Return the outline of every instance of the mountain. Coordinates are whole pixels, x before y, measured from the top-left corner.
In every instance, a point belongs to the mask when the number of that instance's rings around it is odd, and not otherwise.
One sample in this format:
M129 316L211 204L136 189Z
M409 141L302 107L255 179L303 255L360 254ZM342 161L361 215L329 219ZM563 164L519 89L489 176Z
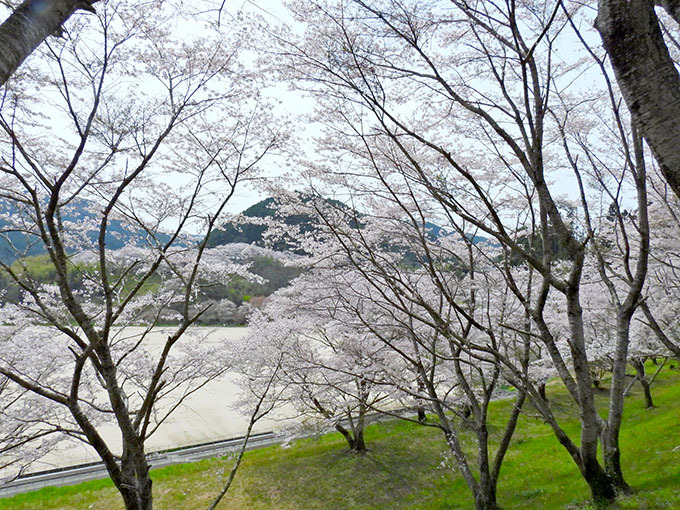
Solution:
M242 222L225 224L222 228L214 230L210 235L208 241L208 247L212 247L226 244L239 243L254 244L258 246L264 246L264 235L268 226L244 221ZM255 204L242 212L242 216L252 218L272 218L277 214L276 203L275 199L270 197ZM317 222L312 217L305 215L291 215L282 218L285 224L291 226L298 225L303 233L315 231ZM450 235L444 228L431 222L426 222L425 228L432 240L438 237ZM284 241L278 241L271 247L276 251L289 251L292 245ZM482 243L490 241L485 237L471 234L467 236L475 244ZM328 200L333 206L343 208L348 206L334 200ZM361 214L356 214L357 218L361 218Z
M264 247L264 236L268 226L244 221L237 223L227 223L221 229L216 229L209 235L207 246L211 247L233 243L240 243L253 244ZM301 233L314 232L317 228L318 221L311 216L302 214L282 216L278 214L275 199L270 197L257 203L243 211L242 215L246 217L268 219L277 216L288 226L297 226ZM289 251L301 254L294 246L292 240L281 239L276 241L269 247L276 251ZM329 203L338 208L346 208L343 203L328 198ZM312 198L310 197L302 197L303 202Z
M255 244L261 247L263 240L263 235L267 228L265 225L244 222L226 224L220 229L215 229L209 236L207 246L212 247L234 243L238 243ZM270 218L274 216L276 211L275 206L275 202L273 198L268 198L257 203L243 211L242 215L246 217L259 218Z
M35 236L16 230L12 230L9 221L0 218L0 232L4 235L0 240L0 261L9 264L21 257L41 255L46 253L44 244ZM131 243L139 243L145 235L139 230L135 231L128 228L119 220L111 220L107 226L106 247L111 250L119 249ZM80 200L69 204L68 208L62 211L61 219L65 224L72 223L81 223L93 220L97 216L92 211L93 202ZM0 211L3 215L18 216L20 213L15 204L5 201L0 201ZM87 235L88 244L95 245L99 234L97 229L93 228ZM168 239L166 235L160 234L160 240Z

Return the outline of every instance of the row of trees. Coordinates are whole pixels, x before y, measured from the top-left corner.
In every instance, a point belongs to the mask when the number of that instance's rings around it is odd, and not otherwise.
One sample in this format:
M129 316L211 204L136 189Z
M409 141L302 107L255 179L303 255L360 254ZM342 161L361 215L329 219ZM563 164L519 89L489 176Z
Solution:
M629 361L646 383L641 357L677 353L675 324L661 317L675 316L675 264L678 202L663 164L650 165L643 134L658 157L649 128L623 108L621 95L597 41L589 6L542 2L431 2L425 6L393 1L353 2L297 2L294 8L299 21L311 27L304 35L276 37L284 61L279 72L315 97L324 131L318 140L317 156L304 161L303 182L318 201L300 201L284 193L280 201L289 214L315 215L323 227L316 239L302 238L313 273L300 279L255 319L253 336L286 361L278 379L300 402L337 423L360 416L382 398L427 409L434 417L425 424L440 428L479 509L497 508L496 488L502 462L524 403L528 399L569 454L596 501L607 502L630 490L621 466L620 434ZM576 435L563 428L546 397L544 384L549 377L559 377L578 411L580 426ZM504 383L517 388L515 404L496 447L489 442L488 404ZM600 368L612 373L606 414L599 411L595 399ZM477 447L471 455L462 448L458 435L463 422L473 426ZM606 23L601 10L597 28L604 33ZM328 196L346 203L337 208ZM443 228L434 236L432 223Z

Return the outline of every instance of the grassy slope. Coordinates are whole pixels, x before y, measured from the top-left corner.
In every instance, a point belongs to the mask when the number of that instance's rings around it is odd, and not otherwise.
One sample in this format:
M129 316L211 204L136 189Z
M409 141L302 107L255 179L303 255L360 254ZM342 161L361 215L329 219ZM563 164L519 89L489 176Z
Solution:
M472 507L471 497L461 478L450 467L441 433L436 430L402 422L374 424L367 432L367 443L371 450L365 457L348 454L339 433L301 442L289 448L272 447L248 453L231 489L220 508L240 509L407 509L467 509ZM680 371L664 370L652 387L657 408L645 411L640 394L634 392L627 402L622 440L624 472L637 493L620 501L618 509L643 509L680 508ZM509 509L587 508L588 490L568 456L544 424L532 416L527 407L503 467L498 493L502 508ZM176 510L205 509L218 490L222 476L228 474L229 460L215 459L153 471L155 508ZM47 489L0 500L0 510L41 510L72 509L112 510L122 508L121 500L108 480L91 482L65 488ZM567 428L572 432L578 429L559 388L554 386L548 394L562 408L561 415L571 421ZM509 402L496 402L493 416L508 412Z

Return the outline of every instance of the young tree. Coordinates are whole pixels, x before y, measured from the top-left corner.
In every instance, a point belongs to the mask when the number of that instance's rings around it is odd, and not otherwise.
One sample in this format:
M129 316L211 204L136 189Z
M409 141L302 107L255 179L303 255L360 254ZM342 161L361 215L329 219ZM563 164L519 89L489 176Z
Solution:
M243 383L250 388L268 376L278 398L277 406L287 405L294 408L303 428L314 424L328 424L343 435L351 452L364 453L367 449L364 438L364 431L368 411L379 411L387 395L376 383L380 378L377 372L380 349L369 332L349 326L338 317L337 300L337 288L329 277L319 282L315 273L298 278L288 287L271 296L263 308L254 312L249 323L251 332L243 342L242 360L235 368L244 373ZM276 369L276 377L268 375ZM252 372L253 365L257 367L257 373ZM255 364L253 360L267 360Z
M17 263L0 262L5 278L18 292L18 298L3 304L0 372L10 386L40 399L57 414L47 413L35 422L90 444L101 458L128 509L152 509L152 493L145 443L183 399L226 369L223 349L211 348L189 329L205 310L191 306L196 284L202 278L227 278L236 272L248 276L242 267L206 250L208 235L239 183L252 176L258 161L280 142L274 124L261 114L253 81L237 61L245 32L176 38L172 33L173 12L162 9L146 12L130 1L108 1L92 16L79 18L79 27L56 44L48 44L32 72L40 94L31 94L15 81L6 86L0 107L0 162L4 248L17 257ZM45 252L54 271L54 282L43 283L34 278L23 256L34 246ZM159 334L165 338L158 344L151 343L154 325L172 305L176 326ZM113 422L120 432L122 452L102 434L100 426ZM124 327L144 323L141 335L131 335ZM201 19L185 20L201 27Z

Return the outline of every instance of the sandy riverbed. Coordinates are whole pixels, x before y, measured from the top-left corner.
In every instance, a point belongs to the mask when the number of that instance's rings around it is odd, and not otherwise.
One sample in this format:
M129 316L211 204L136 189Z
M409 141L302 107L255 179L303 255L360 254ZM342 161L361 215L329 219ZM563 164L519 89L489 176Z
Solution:
M232 406L240 392L234 382L234 378L228 375L218 380L212 381L186 399L182 405L168 418L147 442L148 452L241 436L246 432L248 418L234 410ZM33 466L32 470L36 471L100 460L92 448L78 441L64 441L56 450L43 457L41 461ZM217 342L226 338L236 340L248 334L248 328L223 328L212 328L207 339ZM102 434L116 452L120 452L120 435L115 425L101 427ZM280 419L265 419L256 424L255 432L280 429L284 424ZM150 342L155 343L160 347L165 338L164 334L151 335Z

